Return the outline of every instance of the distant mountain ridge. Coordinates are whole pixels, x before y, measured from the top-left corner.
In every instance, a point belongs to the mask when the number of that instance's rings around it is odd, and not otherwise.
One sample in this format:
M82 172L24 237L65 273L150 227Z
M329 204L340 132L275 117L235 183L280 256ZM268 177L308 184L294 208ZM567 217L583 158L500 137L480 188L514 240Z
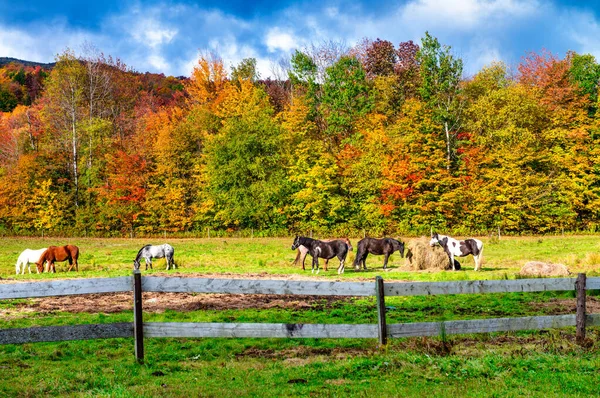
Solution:
M0 66L3 66L8 64L12 62L26 66L30 66L32 67L39 66L46 69L51 69L55 66L56 62L50 63L44 63L22 60L18 59L9 57L0 57Z

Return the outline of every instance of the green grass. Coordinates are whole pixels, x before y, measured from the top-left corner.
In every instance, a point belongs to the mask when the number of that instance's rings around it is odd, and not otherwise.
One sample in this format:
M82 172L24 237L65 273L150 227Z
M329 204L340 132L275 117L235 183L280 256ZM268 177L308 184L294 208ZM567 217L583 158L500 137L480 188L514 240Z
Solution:
M115 276L130 275L133 261L138 250L146 243L158 244L168 242L175 247L175 259L183 273L286 274L310 275L310 258L305 262L309 271L304 271L291 265L295 257L295 251L290 250L292 238L234 238L149 240L145 239L49 238L1 238L0 277L15 278L15 263L20 252L27 248L35 249L55 245L74 244L80 247L80 273L65 274L66 263L57 263L57 275L33 275L16 276L17 279ZM382 272L382 256L369 256L367 263L369 269L365 272L354 272L351 265L355 256L355 250L349 253L345 274L339 277L336 272L338 260L333 258L328 271L321 271L319 278L353 278L372 279L377 275L383 275L385 279L432 281L439 280L511 279L527 261L535 260L566 264L574 272L586 272L590 275L597 275L600 268L600 236L550 236L546 237L510 237L495 241L484 238L484 272L474 272L471 256L460 260L465 272L422 272L404 271L404 260L397 253L391 256L389 266L391 272ZM154 269L147 272L164 272L165 262L162 258L154 261ZM358 239L352 239L355 249Z
M385 347L379 347L374 339L145 339L146 361L142 366L134 362L132 339L77 341L0 346L0 396L149 397L159 396L260 397L312 396L519 397L523 396L578 397L597 396L600 364L600 336L597 329L588 330L589 344L585 349L574 344L574 329L403 339L394 339ZM389 280L440 281L448 280L513 279L522 265L531 259L566 264L572 271L598 275L600 260L600 236L561 236L534 238L502 238L498 243L484 239L484 272L474 272L472 259L461 260L465 272L410 272L402 269L405 262L396 254L391 257L391 272L382 272L382 257L369 256L367 272L356 272L349 266L341 277L335 271L337 260L333 260L328 272L321 271L318 279L371 280L378 274ZM0 277L19 281L61 278L131 276L132 261L139 248L147 243L160 244L165 240L72 238L64 239L3 238L0 254ZM310 272L291 265L296 253L290 249L291 239L167 239L175 248L175 260L180 266L178 274L210 274L226 278L230 274L271 275L275 278L292 275L311 276ZM387 297L388 323L527 316L570 312L570 308L557 307L554 298L573 298L573 292L543 292L537 293L400 297ZM254 322L277 323L376 323L375 298L369 297L328 301L316 298L299 308L243 309L145 312L145 322ZM123 322L132 322L132 312L102 313L37 312L25 311L35 301L23 299L0 301L0 328ZM81 253L79 273L66 273L66 264L58 264L56 274L14 275L14 263L22 249L67 244L79 245ZM165 260L156 260L154 270L142 274L164 274ZM351 252L348 263L354 259L355 252Z
M131 356L132 342L128 338L101 341L28 344L2 347L0 396L105 396L109 397L160 396L218 396L229 397L254 396L259 397L300 396L454 396L480 397L533 396L596 396L597 390L599 357L596 349L584 350L568 342L545 344L545 340L526 335L509 337L490 336L486 340L461 337L450 337L451 353L444 353L436 339L406 339L392 342L384 349L378 349L375 342L356 340L191 339L151 339L146 342L146 363L138 366ZM550 339L564 341L566 337L557 334Z

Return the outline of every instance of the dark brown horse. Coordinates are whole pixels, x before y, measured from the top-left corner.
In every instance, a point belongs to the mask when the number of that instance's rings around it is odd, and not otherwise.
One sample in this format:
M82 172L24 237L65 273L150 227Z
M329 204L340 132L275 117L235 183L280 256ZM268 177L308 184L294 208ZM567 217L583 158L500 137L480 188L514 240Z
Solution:
M309 249L301 245L297 249L297 255L293 263L295 265L302 264L302 269L305 270L305 259L308 253L309 253ZM345 242L348 247L348 250L352 251L353 249L350 240L346 237L342 238L336 239L322 239L321 242L330 242L336 240L340 240ZM328 263L329 259L325 259L324 271L328 271Z
M77 246L71 245L67 245L61 247L51 246L44 252L36 263L39 272L44 272L44 263L48 261L48 271L56 272L54 262L56 261L61 262L69 260L69 265L68 272L75 267L76 271L78 271L78 264L77 262L79 254L79 250Z
M366 237L358 242L358 248L356 257L354 263L355 270L360 270L361 263L366 271L366 259L368 254L381 255L385 255L382 269L387 270L388 259L391 254L396 251L400 252L401 257L404 257L404 243L396 239L388 238L379 239Z

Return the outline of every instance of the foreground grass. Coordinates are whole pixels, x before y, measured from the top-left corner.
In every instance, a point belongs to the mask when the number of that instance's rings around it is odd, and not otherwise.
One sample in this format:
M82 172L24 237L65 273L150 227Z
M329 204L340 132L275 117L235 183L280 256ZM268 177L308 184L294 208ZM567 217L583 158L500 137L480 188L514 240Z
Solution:
M512 335L505 337L451 338L443 344L439 339L404 339L391 342L385 349L379 349L374 341L356 340L188 339L147 339L145 365L137 365L133 359L131 338L100 341L52 343L0 347L0 396L104 396L108 397L163 396L277 397L282 396L463 396L469 397L574 396L593 396L597 395L599 356L597 346L584 350L574 345L558 331L542 340L536 335Z

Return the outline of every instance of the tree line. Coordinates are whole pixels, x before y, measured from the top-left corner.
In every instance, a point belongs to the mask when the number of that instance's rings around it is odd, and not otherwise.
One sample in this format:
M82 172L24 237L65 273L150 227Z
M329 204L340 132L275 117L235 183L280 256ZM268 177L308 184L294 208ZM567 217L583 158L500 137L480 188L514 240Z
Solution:
M95 235L184 233L210 230L226 232L249 230L270 234L312 231L317 234L370 235L428 233L431 229L462 234L481 234L499 230L512 234L569 231L596 231L600 218L600 146L597 110L600 67L592 55L569 52L562 58L545 51L526 54L514 68L498 62L485 66L473 76L464 77L462 60L427 32L420 43L365 39L351 48L332 42L300 49L273 67L274 78L262 79L252 58L228 68L216 53L202 53L190 76L179 78L133 71L120 60L96 52L82 56L65 49L52 69L11 64L0 69L0 232L22 234L44 231Z

